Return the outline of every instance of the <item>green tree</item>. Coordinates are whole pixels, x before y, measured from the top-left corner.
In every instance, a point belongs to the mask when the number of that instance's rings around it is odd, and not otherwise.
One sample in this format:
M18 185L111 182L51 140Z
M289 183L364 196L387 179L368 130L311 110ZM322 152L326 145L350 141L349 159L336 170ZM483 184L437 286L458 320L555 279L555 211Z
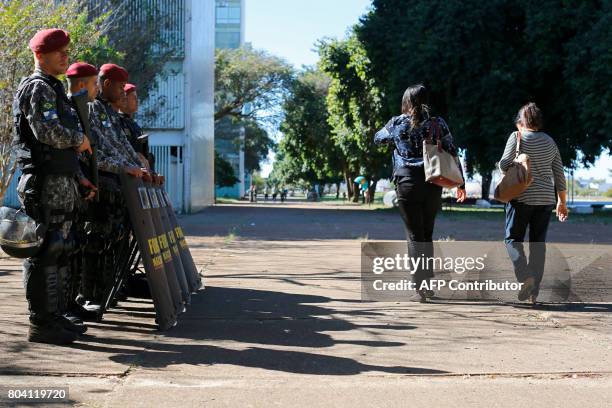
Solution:
M335 143L345 158L344 174L349 194L356 203L358 199L358 190L353 181L357 175L362 175L370 180L369 197L373 200L377 182L381 178L390 176L390 159L387 148L374 145L373 139L376 132L383 127L387 118L383 103L383 95L372 71L372 65L364 47L355 34L351 33L346 40L323 40L318 43L320 59L319 66L331 79L327 102L329 121Z
M236 176L233 168L230 162L221 157L217 151L215 151L215 185L219 187L230 187L235 185L239 180Z
M268 131L260 125L257 121L251 120L246 120L238 123L240 126L244 126L245 136L244 146L245 162L245 170L250 173L260 171L261 169L261 164L267 157L270 151L274 149L276 145L274 141L269 135Z
M608 150L608 154L612 153L612 93L612 87L601 85L612 83L612 9L612 1L594 1L590 0L566 6L571 12L570 17L577 32L565 47L567 51L564 65L563 74L569 85L572 100L576 105L575 123L579 125L577 131L585 131L586 137L580 137L578 147L584 155L583 163L593 163L603 148ZM565 152L566 156L570 156L576 152Z
M328 94L330 79L326 74L311 68L307 68L299 73L289 86L289 94L283 104L283 120L280 125L280 130L283 135L279 148L285 155L295 161L301 167L298 174L302 181L308 182L310 190L315 184L322 185L329 183L340 183L345 160L341 150L337 147L332 136L332 129L328 122L329 116L327 111L326 100ZM290 180L295 183L301 180Z
M513 129L513 117L520 106L528 101L536 101L546 116L546 129L558 143L566 166L573 166L580 149L584 154L584 162L591 163L602 150L612 146L611 113L608 107L611 101L612 91L600 85L611 81L611 4L602 1L571 2L559 0L494 0L483 2L475 0L457 1L429 0L374 0L372 10L361 19L356 31L372 63L371 71L385 95L386 110L397 113L404 88L415 83L423 83L431 90L434 113L446 117L460 147L466 148L468 174L479 171L483 177L483 197L487 198L491 172L502 153L507 136Z
M267 156L270 149L276 145L262 125L277 125L279 116L279 107L286 94L287 85L292 78L293 70L285 61L262 50L256 50L249 46L236 49L217 49L215 57L215 135L219 145L231 146L236 152L244 148L245 158L245 170L251 172L260 170L260 164ZM240 137L244 131L244 142Z
M311 180L312 176L309 172L309 170L304 171L301 162L292 157L282 149L283 140L281 140L274 162L273 168L268 178L268 185L273 188L280 188L287 185L294 185L308 188L313 185L309 182L304 183L304 180Z
M120 57L106 59L101 63L112 62L122 65L130 74L130 81L138 86L138 98L149 103L141 104L140 115L147 120L152 119L165 109L168 116L167 101L164 95L158 95L154 97L158 84L174 71L184 56L184 37L183 0L110 0L98 1L78 0L91 19L102 15L106 16L105 23L99 27L110 45L121 52Z
M13 128L12 103L15 91L21 79L33 72L33 60L32 53L28 46L29 39L40 29L60 26L71 34L70 60L87 60L97 64L110 58L117 58L121 56L109 45L108 40L102 33L102 28L107 24L108 14L101 14L98 18L90 19L77 0L69 0L58 2L51 0L14 0L9 2L0 2L0 104L1 108L0 113L0 200L2 199L13 177L15 165L11 155L11 144Z
M215 122L227 116L239 119L251 119L255 118L273 121L277 119L275 108L280 105L286 91L287 85L292 76L292 68L283 60L264 51L245 46L237 49L217 49L215 57Z

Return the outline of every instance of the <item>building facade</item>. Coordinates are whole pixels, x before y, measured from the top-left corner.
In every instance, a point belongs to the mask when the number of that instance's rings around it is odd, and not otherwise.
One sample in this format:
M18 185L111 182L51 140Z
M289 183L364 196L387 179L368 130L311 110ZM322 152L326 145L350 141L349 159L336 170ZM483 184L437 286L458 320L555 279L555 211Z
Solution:
M230 187L216 187L216 197L244 198L247 179L245 172L245 160L243 147L244 143L244 127L232 125L232 121L228 118L221 120L215 124L215 149L221 157L231 164L240 182ZM235 49L244 45L245 37L244 33L245 27L244 21L245 15L245 0L215 0L215 47L222 49Z
M166 63L164 76L159 78L154 89L142 104L140 120L149 135L149 145L156 158L156 171L166 176L166 188L175 208L187 213L195 212L214 204L214 23L215 10L213 1L189 0L156 0L162 13L176 13L172 26L166 31L169 36L173 34L178 38L177 51ZM152 116L143 112L156 112ZM137 0L150 2L155 0Z

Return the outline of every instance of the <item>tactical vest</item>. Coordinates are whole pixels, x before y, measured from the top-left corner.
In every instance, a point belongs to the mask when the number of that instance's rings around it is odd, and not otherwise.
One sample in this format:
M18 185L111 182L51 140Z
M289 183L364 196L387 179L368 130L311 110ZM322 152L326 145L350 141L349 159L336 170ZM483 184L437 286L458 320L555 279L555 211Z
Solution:
M21 111L20 102L25 88L34 81L39 80L44 82L53 88L56 94L56 106L58 118L62 126L81 132L78 119L72 110L70 102L60 81L35 74L23 79L17 90L13 104L13 112L15 132L12 145L18 165L24 174L32 173L33 174L42 172L46 174L74 176L79 172L79 162L76 150L72 148L58 149L40 142L35 136L28 122L25 114Z

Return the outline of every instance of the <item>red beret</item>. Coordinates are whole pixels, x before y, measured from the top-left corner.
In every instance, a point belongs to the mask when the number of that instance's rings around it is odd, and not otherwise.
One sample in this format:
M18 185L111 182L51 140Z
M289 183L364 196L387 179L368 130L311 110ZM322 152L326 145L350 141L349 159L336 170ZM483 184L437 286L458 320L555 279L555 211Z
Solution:
M119 82L128 82L128 72L123 68L115 64L105 64L100 67L99 74L104 77L111 80Z
M33 52L46 53L55 51L69 44L70 42L70 37L68 32L60 29L46 29L37 32L29 41L29 47Z
M125 85L124 88L125 93L128 94L132 92L136 91L137 88L136 85L129 83Z
M66 72L66 76L72 78L78 78L96 76L98 72L95 66L84 62L78 62L71 65Z

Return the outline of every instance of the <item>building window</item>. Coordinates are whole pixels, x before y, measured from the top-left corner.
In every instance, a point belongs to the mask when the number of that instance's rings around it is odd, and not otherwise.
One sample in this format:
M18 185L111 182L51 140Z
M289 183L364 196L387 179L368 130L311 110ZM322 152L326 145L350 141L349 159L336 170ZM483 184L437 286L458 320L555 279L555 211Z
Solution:
M216 7L216 24L240 24L241 20L241 10L240 6L232 5L225 5L221 4Z
M217 32L215 42L216 48L230 49L239 48L240 46L240 32Z

